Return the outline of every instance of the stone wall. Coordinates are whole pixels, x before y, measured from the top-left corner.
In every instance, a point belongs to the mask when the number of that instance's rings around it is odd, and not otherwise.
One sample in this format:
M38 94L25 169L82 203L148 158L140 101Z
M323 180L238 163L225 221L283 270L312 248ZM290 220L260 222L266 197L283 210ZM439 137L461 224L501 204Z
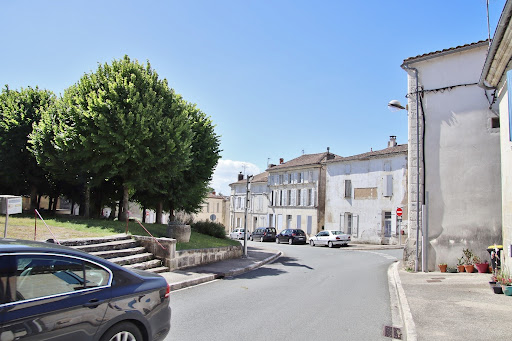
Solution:
M233 246L213 248L184 250L175 252L175 257L171 261L170 269L174 270L211 263L228 259L238 258L242 256L243 252L241 244L240 246Z
M155 238L158 242L157 244L153 238L145 236L133 236L133 238L141 242L142 245L150 252L154 254L156 258L160 259L170 271L188 267L211 263L228 259L238 258L242 256L243 253L242 246L234 246L200 249L196 249L176 251L176 240L171 238Z

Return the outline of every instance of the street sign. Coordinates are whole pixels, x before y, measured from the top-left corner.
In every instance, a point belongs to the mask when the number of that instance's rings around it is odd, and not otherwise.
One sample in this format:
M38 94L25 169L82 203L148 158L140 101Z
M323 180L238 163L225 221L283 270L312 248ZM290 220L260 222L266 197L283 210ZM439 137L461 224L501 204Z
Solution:
M402 208L397 208L396 213L397 216L400 217L402 216L403 212Z

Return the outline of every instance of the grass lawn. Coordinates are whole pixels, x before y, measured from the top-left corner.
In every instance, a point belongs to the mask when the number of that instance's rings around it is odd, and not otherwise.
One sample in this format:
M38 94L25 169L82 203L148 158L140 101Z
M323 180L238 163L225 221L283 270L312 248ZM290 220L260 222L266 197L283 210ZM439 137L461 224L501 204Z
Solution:
M48 229L39 217L36 221L33 216L22 214L10 215L8 220L7 233L6 237L10 238L30 240L34 240L34 234L36 240L43 241L54 238L53 234L57 240L106 236L115 234L124 233L128 228L128 233L134 235L148 235L140 225L134 221L130 221L127 226L126 222L114 221L99 219L86 219L82 217L65 215L59 216L45 217L44 213L41 213ZM216 247L234 245L240 245L238 241L227 239L221 239L202 234L192 231L191 237L189 243L177 243L176 250ZM146 229L155 237L166 237L166 233L167 225L161 224L143 224ZM0 215L0 238L3 238L5 225L5 215Z

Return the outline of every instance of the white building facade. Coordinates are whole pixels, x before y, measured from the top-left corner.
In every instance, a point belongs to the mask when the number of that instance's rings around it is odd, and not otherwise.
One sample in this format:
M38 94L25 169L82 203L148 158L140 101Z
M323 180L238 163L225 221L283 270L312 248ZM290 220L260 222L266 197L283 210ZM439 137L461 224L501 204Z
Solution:
M483 88L489 90L495 90L496 104L499 113L500 135L501 173L501 184L502 231L503 245L502 260L507 269L512 269L512 104L512 41L510 38L512 35L512 1L508 0L506 3L498 24L484 65L479 84Z
M499 140L501 131L496 123L496 114L489 109L488 97L493 93L477 87L489 44L483 41L405 59L402 65L408 76L409 156L408 160L409 240L406 250L406 260L414 259L416 266L421 269L422 252L426 252L429 270L435 270L439 263L453 264L462 254L462 249L469 248L484 260L487 255L487 246L501 239L501 181ZM417 244L416 236L427 232L420 216L428 196L428 241L426 247L422 250L421 244Z
M405 236L401 231L407 231L407 145L396 145L396 137L392 136L387 148L385 149L348 157L337 158L326 162L326 193L325 216L325 229L334 230L340 230L351 235L353 242L380 244L401 244ZM402 209L401 217L396 213L398 208Z

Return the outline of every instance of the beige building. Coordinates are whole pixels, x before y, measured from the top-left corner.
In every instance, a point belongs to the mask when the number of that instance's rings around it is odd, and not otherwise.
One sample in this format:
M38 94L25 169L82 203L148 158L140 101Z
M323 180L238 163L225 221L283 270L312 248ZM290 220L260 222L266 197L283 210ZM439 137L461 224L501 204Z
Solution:
M304 230L309 237L324 229L326 181L326 170L325 161L333 159L338 156L329 152L329 147L325 153L307 154L286 162L282 161L279 165L272 165L268 168L269 206L270 204L269 218L270 226L276 227L277 231L289 228L296 228Z
M490 100L490 105L494 102L499 115L500 137L501 169L501 208L503 248L502 257L507 269L512 270L512 104L512 25L511 21L512 11L512 0L507 0L495 32L480 78L479 85L486 90L495 90L494 94Z

